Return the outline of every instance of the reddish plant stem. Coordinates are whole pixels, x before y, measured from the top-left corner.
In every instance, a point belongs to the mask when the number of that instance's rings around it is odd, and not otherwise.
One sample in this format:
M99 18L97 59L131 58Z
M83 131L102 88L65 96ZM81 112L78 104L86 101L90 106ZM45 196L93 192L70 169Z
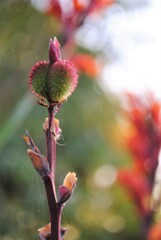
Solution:
M53 185L52 180L50 176L47 176L43 178L44 183L46 191L48 202L50 216L51 226L51 235L50 239L53 240L61 240L59 236L60 236L60 232L59 219L57 203L55 197L55 195L53 189Z
M59 236L59 240L62 240L61 235L61 221L62 211L63 207L61 206L59 206L58 209L58 222Z
M53 184L53 186L55 197L56 200L56 193L55 180L56 164L56 142L53 136L52 132L52 128L54 128L53 123L54 125L54 121L53 120L55 115L53 107L49 107L48 112L49 110L49 127L47 131L47 157L49 164L51 177Z
M56 163L56 142L53 135L54 123L53 119L54 119L56 111L54 111L54 107L52 106L51 105L48 109L49 115L49 124L46 137L47 137L47 158L49 163L50 173L50 178L49 176L44 179L44 182L47 196L49 209L50 214L51 226L51 235L50 240L61 240L61 213L60 209L57 204L56 187L55 183Z

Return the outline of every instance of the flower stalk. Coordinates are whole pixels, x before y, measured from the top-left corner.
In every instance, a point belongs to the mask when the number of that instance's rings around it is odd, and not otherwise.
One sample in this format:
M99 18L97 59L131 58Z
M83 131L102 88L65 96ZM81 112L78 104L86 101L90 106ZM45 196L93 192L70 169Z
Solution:
M55 114L56 113L54 113L52 108L50 108L48 109L49 115L49 128L47 130L46 141L47 139L47 158L48 160L51 173L51 178L53 182L54 192L56 197L55 182L55 178L56 162L56 142L54 137L53 139L52 129L53 125L53 121Z
M68 173L65 178L63 185L59 186L59 198L57 198L56 187L56 148L57 142L61 134L61 130L59 126L59 121L55 117L56 113L61 109L63 103L71 94L74 90L77 84L77 77L78 79L77 71L73 64L67 60L62 60L60 49L60 45L57 39L55 37L53 42L50 38L49 45L49 61L42 61L35 64L30 73L29 78L29 87L33 93L40 99L37 102L41 105L48 108L48 117L43 125L43 127L46 137L46 147L47 157L43 156L42 154L35 144L29 133L26 130L26 136L24 136L24 139L30 148L28 150L28 154L31 160L34 167L43 180L46 192L49 210L50 219L50 223L46 225L38 230L40 240L64 240L64 235L67 229L63 229L61 226L61 217L63 208L65 204L71 196L75 187L77 179L75 173Z

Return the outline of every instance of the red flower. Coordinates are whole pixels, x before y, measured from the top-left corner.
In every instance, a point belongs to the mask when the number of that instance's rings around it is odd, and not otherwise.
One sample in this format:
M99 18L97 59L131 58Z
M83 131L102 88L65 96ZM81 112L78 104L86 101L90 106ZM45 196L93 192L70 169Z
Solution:
M125 113L127 119L130 126L128 134L125 140L126 145L128 149L132 156L133 163L133 167L129 170L119 170L118 177L119 181L128 192L130 196L138 210L146 228L148 228L152 222L153 217L153 213L151 209L151 200L155 177L155 174L158 163L159 154L161 146L161 104L151 95L153 94L148 94L146 100L141 98L134 95L128 94L129 108ZM151 231L150 236L151 236L156 233ZM156 238L150 237L151 240Z
M68 10L70 11L67 10L66 5L62 5L59 0L51 0L50 3L50 7L48 11L49 14L51 14L59 20L62 24L67 38L70 36L71 37L75 30L77 28L84 23L85 18L92 12L101 10L110 5L114 3L114 0L92 0L85 2L83 2L79 0L72 0L72 7Z
M134 161L140 161L144 167L145 172L152 174L155 172L158 162L158 158L159 152L161 145L161 107L160 103L155 100L152 95L148 95L147 102L145 102L138 97L129 94L128 97L130 107L130 111L125 112L132 130L129 134L126 140L127 147L132 154Z
M71 56L72 63L73 61L77 68L77 69L91 77L95 77L98 73L99 72L99 68L94 57L90 55L86 54L78 53L79 54L75 54L72 58Z
M142 217L146 217L149 213L150 199L150 187L148 182L145 176L137 169L133 169L135 168L128 170L120 170L118 174L118 180L125 188L128 192L130 197L134 202L137 208L139 213Z

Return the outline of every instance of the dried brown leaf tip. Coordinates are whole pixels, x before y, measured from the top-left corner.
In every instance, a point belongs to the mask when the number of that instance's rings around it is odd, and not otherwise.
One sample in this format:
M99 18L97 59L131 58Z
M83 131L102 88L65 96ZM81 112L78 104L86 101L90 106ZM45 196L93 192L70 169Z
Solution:
M40 151L35 144L32 138L26 129L26 135L23 136L23 138L29 147L31 147L31 149L37 153L40 153Z
M49 61L41 61L35 64L32 68L29 75L29 88L41 101L42 104L44 100L48 100L49 104L58 103L62 102L70 96L75 89L77 85L78 79L77 69L76 68L71 61L67 60L62 60L60 49L60 45L57 39L55 37L54 40L50 39L49 44Z
M28 136L24 135L23 138L27 144L28 145L30 145L30 141Z

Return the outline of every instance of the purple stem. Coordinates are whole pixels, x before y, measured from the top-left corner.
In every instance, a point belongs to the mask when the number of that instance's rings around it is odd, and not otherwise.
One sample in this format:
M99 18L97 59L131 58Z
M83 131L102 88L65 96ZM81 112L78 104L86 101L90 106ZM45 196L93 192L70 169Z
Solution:
M52 127L54 127L53 125L53 121L55 114L53 110L53 107L49 108L49 127L47 131L47 158L49 163L51 178L52 179L54 192L55 198L56 200L56 193L55 180L56 164L56 142L53 136L52 131Z
M60 234L59 219L57 203L55 197L55 195L53 189L53 185L52 180L50 176L47 176L43 178L43 179L45 186L48 202L49 210L50 214L51 228L51 235L50 239L53 240L61 240L59 236Z
M48 176L43 179L44 181L46 191L48 202L49 210L50 214L51 226L51 235L50 240L61 240L61 211L59 206L58 208L57 202L56 189L55 182L56 162L56 142L53 136L52 130L54 130L51 128L54 128L54 121L53 121L56 111L55 113L54 108L55 107L51 106L48 108L49 116L49 126L47 132L46 139L47 137L47 157L49 164L50 172L50 176Z
M59 236L59 240L62 240L61 235L61 221L62 211L63 207L61 206L59 206L58 209L58 222Z

